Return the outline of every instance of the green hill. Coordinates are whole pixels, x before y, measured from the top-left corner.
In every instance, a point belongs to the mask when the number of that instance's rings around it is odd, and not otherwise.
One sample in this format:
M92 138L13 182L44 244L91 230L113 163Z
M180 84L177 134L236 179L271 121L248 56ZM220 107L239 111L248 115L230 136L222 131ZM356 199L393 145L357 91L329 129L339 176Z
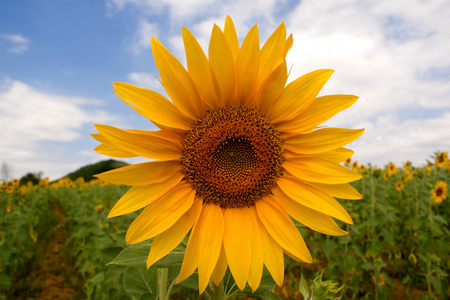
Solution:
M88 165L81 168L63 177L69 177L71 180L75 180L80 177L83 177L86 182L90 181L90 180L94 179L94 175L107 171L128 165L127 163L111 159L109 160L101 161L97 163Z

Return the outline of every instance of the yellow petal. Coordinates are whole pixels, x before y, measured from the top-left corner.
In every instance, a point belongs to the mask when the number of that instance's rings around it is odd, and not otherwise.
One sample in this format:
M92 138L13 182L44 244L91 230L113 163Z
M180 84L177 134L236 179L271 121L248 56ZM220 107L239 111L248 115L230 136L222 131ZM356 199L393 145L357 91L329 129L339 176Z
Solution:
M160 74L163 85L169 96L182 113L194 120L203 115L206 110L206 106L203 102L194 83L185 68L156 38L152 37L151 41L151 45L155 62Z
M225 210L224 217L225 228L223 238L223 243L228 263L232 274L238 287L242 290L244 289L248 278L252 257L251 259L252 253L251 235L249 221L249 215L248 208L229 208Z
M342 184L329 184L315 183L310 184L323 190L332 196L337 198L354 200L361 199L363 196L354 188L349 184L348 183Z
M235 65L232 52L231 53L230 47L223 33L217 25L214 25L209 47L209 58L212 69L219 86L220 100L222 106L228 106L235 102L236 97L235 70Z
M285 57L288 51L289 51L293 44L293 37L291 33L286 41L284 49L284 55Z
M283 250L279 244L271 237L258 217L257 223L258 223L260 231L263 250L264 259L264 263L277 285L281 287L283 283L284 275L284 269Z
M330 151L326 152L321 154L321 157L334 162L339 163L344 161L351 157L354 153L352 150L340 147L340 148Z
M302 258L301 258L298 256L290 252L285 249L283 249L283 252L287 255L294 260L298 262L303 262ZM309 262L311 263L314 261Z
M208 284L212 273L218 260L220 254L224 232L224 222L221 209L218 205L212 204L204 204L203 208L195 229L198 236L198 251L199 258L198 263L199 289L200 295L204 291Z
M286 40L286 28L284 22L282 22L279 27L275 30L265 43L261 50L261 65L258 77L262 80L266 78L272 72L279 62L280 58L284 58L284 51Z
M289 138L285 139L283 143L285 148L293 152L301 154L312 154L321 153L333 150L345 145L355 140L362 135L365 129L353 129L331 128L317 129L309 133L296 135Z
M117 147L117 145L112 144L109 140L100 133L95 133L90 135L98 141L102 143L102 144L94 148L94 150L101 154L111 156L113 157L126 158L136 157L136 155L123 149Z
M103 144L96 146L94 149L97 153L108 156L119 158L130 158L138 156L128 151L127 151L119 149L108 144Z
M197 222L199 216L202 209L202 201L200 198L196 198L191 208L171 227L165 231L155 237L152 242L151 247L147 261L147 268L150 268L151 265L156 262L160 259L165 256L181 243L184 238L191 229L193 225Z
M277 181L278 185L283 192L292 199L305 206L343 221L350 224L353 224L352 220L347 211L332 197L327 193L292 176L286 174Z
M156 201L152 202L130 225L125 238L128 244L138 243L152 238L166 230L175 224L181 216L189 210L193 203L195 195L195 190L193 190L191 185L185 182L180 182L177 186Z
M109 140L105 138L102 134L98 133L93 133L95 134L91 134L92 137L101 143L104 143L109 144Z
M176 173L181 171L181 160L174 160L170 161L153 161L131 165L115 169L95 175L97 177L107 182L115 184L121 184L133 186L146 185L165 181L174 176Z
M269 108L271 102L276 100L284 89L287 79L287 74L286 61L282 60L284 61L277 67L273 71L263 82L260 86L258 91L257 100L257 105L259 106L259 110L262 114L266 114Z
M125 131L130 133L142 135L142 136L150 138L154 136L166 140L171 143L172 143L177 146L181 149L182 147L182 139L181 137L187 132L183 130L183 135L178 135L180 134L176 133L176 129L172 128L174 130L165 131L164 129L162 130L157 131L141 130L130 129Z
M239 51L239 43L234 24L230 16L227 16L225 22L224 31L224 35L227 42L234 58L235 59L237 58Z
M334 71L327 69L314 71L304 75L287 85L277 100L272 102L268 112L268 115L273 124L277 125L279 122L288 120L296 117L311 104Z
M309 263L313 262L311 256L301 235L285 210L277 205L277 200L271 195L270 195L255 202L256 209L259 217L265 228L273 239L284 249L292 253L303 261Z
M136 155L149 158L168 160L180 159L182 149L180 144L176 143L176 141L170 141L162 137L161 132L147 132L146 134L122 130L112 126L102 125L98 124L96 126L97 130L111 142L119 147Z
M237 103L231 103L234 104L248 105L254 103L254 99L257 88L257 79L260 60L260 51L258 29L256 24L249 32L244 40L236 61L237 85Z
M348 234L347 232L339 228L335 221L330 216L309 208L289 198L278 186L272 190L273 195L280 201L285 208L289 215L304 225L316 231L326 234L336 236L340 236Z
M216 286L219 286L225 274L228 267L228 263L226 257L224 248L222 243L221 251L216 265L212 274L211 277L212 280Z
M163 96L158 93L148 89L140 88L130 84L118 82L113 84L117 96L137 112L147 118L151 120L166 126L186 130L190 130L192 127L192 121L181 113L176 106Z
M362 175L339 164L319 157L310 156L308 157L304 157L297 159L286 159L283 163L283 168L293 175L305 181L332 184L338 184L351 182L362 178Z
M248 279L248 283L252 290L254 293L259 286L261 281L263 271L264 257L263 243L262 242L260 225L258 222L258 218L256 210L254 206L252 206L248 208L249 214L250 212L248 220L250 225L249 230L251 230L251 235L252 253L250 269Z
M322 153L320 153L320 157L329 161L336 163L340 163L344 161L350 157L354 154L354 151L341 147L340 148L329 151ZM288 160L296 160L307 159L311 157L311 155L305 154L301 154L295 153L290 150L285 148L285 159ZM282 137L285 138L287 137Z
M142 208L148 205L161 197L169 191L179 183L183 179L184 175L180 172L177 172L174 176L167 180L162 182L147 185L143 186L137 186L133 187L126 192L113 207L108 215L108 218L114 217L122 215L133 212Z
M349 107L357 101L358 97L351 95L330 95L328 96L318 97L299 115L294 119L282 121L277 124L277 130L290 133L298 133L307 132L315 128L320 124L331 118L332 116Z
M217 84L213 76L210 64L200 45L192 34L187 28L183 27L182 33L184 42L187 62L188 72L197 85L198 89L201 91L205 101L210 107L214 109L220 106L219 98L218 97Z
M198 245L199 241L198 240L199 237L197 229L198 220L194 225L189 238L188 243L180 272L179 276L176 282L177 284L183 281L189 277L197 269L199 257L198 252L199 250Z

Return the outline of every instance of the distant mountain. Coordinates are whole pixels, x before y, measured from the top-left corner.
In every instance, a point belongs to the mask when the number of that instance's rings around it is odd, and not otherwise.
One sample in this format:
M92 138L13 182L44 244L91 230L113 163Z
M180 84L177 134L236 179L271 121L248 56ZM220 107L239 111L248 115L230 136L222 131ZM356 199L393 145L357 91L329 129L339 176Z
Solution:
M80 177L83 177L86 182L92 180L94 175L107 171L128 165L127 163L111 159L109 160L101 161L97 163L88 165L81 168L63 177L69 177L71 180L75 180Z

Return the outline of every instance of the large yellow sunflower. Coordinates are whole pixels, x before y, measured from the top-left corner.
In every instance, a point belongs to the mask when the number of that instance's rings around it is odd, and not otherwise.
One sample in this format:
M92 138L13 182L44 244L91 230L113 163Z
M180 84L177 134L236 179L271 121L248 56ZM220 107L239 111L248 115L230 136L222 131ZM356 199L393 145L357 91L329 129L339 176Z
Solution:
M193 35L185 27L182 31L187 60L187 69L154 37L151 41L152 51L164 87L171 101L156 92L124 83L114 83L115 93L130 107L153 122L160 130L122 130L108 125L96 125L98 132L92 136L102 143L94 149L101 154L122 158L141 156L151 160L97 175L107 182L133 186L110 211L109 217L123 215L146 207L129 227L126 237L128 245L153 239L147 262L148 267L166 255L179 244L190 231L190 235L178 282L182 281L198 269L200 294L204 291L211 277L216 286L220 283L228 266L240 290L248 283L253 291L259 287L264 264L278 285L282 285L284 272L283 252L297 261L312 263L312 258L302 237L291 218L318 232L331 235L344 235L348 233L339 228L333 218L352 224L350 216L334 198L358 199L362 196L347 183L358 179L362 176L339 164L352 156L353 151L341 147L361 136L363 129L316 128L320 124L353 104L358 97L350 95L316 96L332 74L332 70L318 70L307 74L286 85L288 75L285 57L293 42L292 35L287 38L284 22L279 26L260 49L257 24L250 31L240 46L231 18L227 16L223 32L216 24L213 29L207 57Z

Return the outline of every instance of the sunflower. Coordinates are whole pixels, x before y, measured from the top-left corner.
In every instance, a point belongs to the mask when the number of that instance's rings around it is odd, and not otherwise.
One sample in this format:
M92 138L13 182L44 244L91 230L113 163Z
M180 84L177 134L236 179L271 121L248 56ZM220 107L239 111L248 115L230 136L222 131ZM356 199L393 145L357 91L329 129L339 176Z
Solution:
M389 177L393 176L391 175L397 174L398 170L395 164L394 163L390 163L387 168L387 172Z
M433 201L434 202L438 204L442 203L442 201L446 199L448 192L447 183L443 181L438 181L435 186L433 190L431 192L431 198Z
M348 167L350 166L351 162L351 158L350 157L344 161L344 165Z
M440 153L436 154L435 161L436 166L441 167L446 166L444 165L448 164L449 160L448 156L448 152L438 152Z
M410 160L409 160L405 162L404 167L405 169L409 170L411 168L412 164Z
M302 237L291 217L312 229L325 234L340 236L348 233L338 227L333 218L352 224L352 218L334 198L360 199L361 195L347 183L363 177L339 164L351 156L354 152L342 147L363 134L363 129L316 128L320 124L351 105L357 100L357 96L345 95L316 96L332 74L332 70L318 70L307 74L286 85L288 75L285 57L293 42L292 35L286 38L286 29L283 22L260 49L257 24L252 28L240 46L231 17L227 17L223 31L215 24L213 29L207 57L191 32L184 27L182 31L187 60L187 70L155 37L151 39L153 55L164 87L171 101L156 92L124 83L114 83L115 93L134 110L152 121L160 130L122 130L108 125L96 125L98 132L92 136L102 143L94 149L99 153L120 158L141 156L152 160L99 174L99 178L111 183L133 186L110 211L108 217L115 217L145 208L129 227L126 237L128 245L153 239L147 262L148 267L166 255L180 243L186 235L190 234L178 282L185 280L197 269L201 294L211 279L218 286L228 267L241 291L248 283L254 292L259 287L264 264L277 284L281 286L284 274L283 253L300 262L312 263L312 258Z
M398 180L400 181L397 181L395 186L397 191L400 191L404 189L404 184L402 180Z

